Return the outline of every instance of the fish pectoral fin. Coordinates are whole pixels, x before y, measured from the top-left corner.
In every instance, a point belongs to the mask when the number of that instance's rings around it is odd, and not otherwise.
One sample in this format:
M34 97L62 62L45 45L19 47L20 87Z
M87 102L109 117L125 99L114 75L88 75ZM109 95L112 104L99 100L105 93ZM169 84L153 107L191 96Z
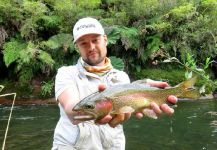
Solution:
M151 109L147 108L146 108L142 110L142 113L146 116L153 119L157 119L158 117L156 113Z
M130 106L125 106L119 109L120 114L121 113L133 113L135 110Z

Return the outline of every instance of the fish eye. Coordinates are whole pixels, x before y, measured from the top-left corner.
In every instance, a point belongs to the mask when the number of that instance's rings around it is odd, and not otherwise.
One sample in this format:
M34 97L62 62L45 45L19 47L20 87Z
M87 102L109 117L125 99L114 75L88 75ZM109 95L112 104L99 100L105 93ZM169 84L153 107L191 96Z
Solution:
M90 104L87 104L83 106L85 107L83 108L88 109L94 109L94 106Z

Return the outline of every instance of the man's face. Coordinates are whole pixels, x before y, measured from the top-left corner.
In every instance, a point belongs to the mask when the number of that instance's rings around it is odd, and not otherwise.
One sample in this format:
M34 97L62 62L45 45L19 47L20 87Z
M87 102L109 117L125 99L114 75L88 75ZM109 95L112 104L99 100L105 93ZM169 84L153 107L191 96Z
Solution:
M107 36L105 35L92 34L88 34L83 36L76 41L76 44L79 49L80 53L81 56L86 63L93 66L100 66L104 65L106 54L107 56Z

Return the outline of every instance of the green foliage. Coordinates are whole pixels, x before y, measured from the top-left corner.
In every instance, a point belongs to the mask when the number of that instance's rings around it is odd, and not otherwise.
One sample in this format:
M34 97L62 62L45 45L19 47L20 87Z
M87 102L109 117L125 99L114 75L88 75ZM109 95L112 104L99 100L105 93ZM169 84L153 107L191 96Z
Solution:
M17 41L13 39L9 42L5 43L3 47L4 51L3 50L4 57L4 61L7 67L12 63L18 61L19 57L19 53L24 49L25 49L27 45L24 43Z
M161 40L161 38L157 35L153 35L155 36L151 36L147 37L147 43L148 43L145 52L144 50L143 59L145 59L145 60L149 57L154 53L160 49L163 43Z
M124 64L123 60L114 56L110 56L112 57L109 57L111 61L112 65L115 69L122 70L123 72L124 68Z
M110 28L105 30L107 30L106 33L107 31L108 41L108 45L112 45L116 44L116 43L120 38L120 33L116 30L113 28L112 29Z
M126 50L131 49L135 50L139 49L140 43L138 34L138 30L136 28L132 28L122 27L121 28L117 28L117 29L120 34L121 41L124 46Z
M80 7L87 9L91 9L98 8L100 6L101 0L83 0L81 1L77 1L77 5Z
M0 92L3 90L4 86L2 85L0 85Z
M46 29L53 28L57 27L61 22L61 18L60 17L55 15L50 15L52 16L43 16L40 18L38 22L42 22L42 23L39 28L41 31L42 28Z
M160 69L154 68L156 69L149 68L145 68L147 69L143 69L139 72L141 73L134 73L134 75L132 76L136 77L136 80L139 79L149 78L155 80L165 81L169 83L174 86L175 85L176 85L184 80L185 80L184 74L185 72L185 70L181 70L181 69L178 70L173 68L173 69L166 70Z
M135 50L139 49L140 45L138 30L135 28L130 28L126 27L122 26L124 27L114 27L110 32L108 36L109 44L114 44L118 41L116 40L120 40L125 49L126 50L131 49Z
M149 16L155 13L156 12L154 12L157 7L158 9L159 4L158 0L137 0L135 1L128 1L127 7L126 8L130 15L137 18L141 18Z
M60 16L61 16L62 20L61 18L62 24L61 22L60 29L63 31L61 32L66 32L70 31L69 26L71 29L71 25L75 22L76 18L76 14L81 11L77 6L76 8L76 3L72 3L74 2L70 0L64 0L58 1L60 0L55 0L55 2L53 6L55 15Z
M158 22L154 22L152 25L153 28L157 31L161 33L162 31L162 33L167 31L170 30L171 30L172 24L169 22L164 21L160 21Z
M50 54L55 62L56 62L54 68L56 71L60 66L68 64L75 64L77 61L77 59L79 56L78 52L73 43L73 38L71 34L60 33L60 34L55 35L51 37L46 41L44 41L40 44L46 49L50 52Z
M185 65L192 69L201 68L207 73L210 68L209 63L217 56L217 0L181 0L177 1L167 0L160 1L156 0L138 0L134 1L130 0L91 0L89 1L85 0L81 1L75 0L34 0L20 0L16 1L6 0L0 0L0 28L4 29L8 36L2 40L1 45L2 51L4 55L4 62L0 62L10 68L10 77L17 81L18 74L18 81L26 84L33 78L40 76L45 76L52 79L57 69L57 68L63 65L68 65L76 63L79 56L72 42L72 27L79 18L86 16L92 16L98 19L105 27L108 38L108 52L110 56L115 56L124 61L124 70L130 73L134 71L137 75L145 68L152 67L157 68L161 68L158 62L162 60L166 57L174 56ZM115 60L115 63L120 64L119 68L123 68L121 60ZM192 60L188 55L194 56ZM210 57L210 60L205 59Z
M23 5L22 3L23 9L24 13L25 11L25 16L27 17L31 17L35 16L33 17L39 16L43 16L45 12L47 12L48 11L46 5L39 1L35 1L23 0Z
M41 90L41 96L44 97L49 97L53 95L53 92L52 94L54 87L54 82L55 81L51 80L47 82L43 81L42 83Z
M19 79L19 83L21 87L23 87L28 88L26 87L33 77L34 74L33 71L32 67L24 66L22 67L26 69L19 70L19 75L18 73Z
M60 34L52 36L52 38L51 36L47 42L45 42L43 43L51 49L54 49L63 48L66 52L68 48L73 46L73 38L71 34L67 34L61 33Z
M1 0L0 3L0 15L4 20L5 22L8 19L14 18L18 18L20 19L23 17L20 15L21 9L17 6L19 6L20 2L11 1L7 0Z
M19 81L21 85L24 85L28 83L33 77L35 72L37 72L41 70L42 74L46 72L43 72L44 66L46 66L51 69L54 63L54 62L50 55L46 52L37 48L34 44L30 42L27 44L20 41L16 41L12 39L10 42L5 43L4 47L4 56L5 64L8 66L13 63L16 64L15 71L15 73L18 73Z
M191 3L187 3L185 4L184 4L180 6L176 7L170 11L170 15L171 15L173 21L176 21L176 23L180 23L179 22L184 20L187 19L187 20L192 18L193 17L197 14L196 11L196 7Z
M24 0L22 5L23 9L22 11L23 11L25 19L24 23L20 30L21 32L21 36L30 39L35 39L37 35L37 27L38 29L37 21L41 19L41 17L43 17L48 10L48 8L42 2L38 1L32 2L34 1Z
M179 64L183 67L184 67L186 71L185 74L185 78L189 78L195 75L199 77L199 81L200 91L202 93L210 93L214 91L217 87L216 81L213 81L210 76L208 70L209 65L212 63L212 62L209 57L207 57L205 62L199 66L193 55L187 53L186 57L186 61L183 63L181 62L176 58L175 57L169 58L166 60L163 61L166 62L175 62Z
M51 69L54 64L55 63L50 54L44 51L40 50L38 51L38 55L37 59L41 60L39 61L43 63L42 65L46 65L51 67Z

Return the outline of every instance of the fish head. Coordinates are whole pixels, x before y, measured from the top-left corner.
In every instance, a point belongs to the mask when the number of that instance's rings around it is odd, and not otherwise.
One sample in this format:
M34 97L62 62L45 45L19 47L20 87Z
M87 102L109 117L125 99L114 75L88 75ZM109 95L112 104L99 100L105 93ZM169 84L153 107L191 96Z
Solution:
M73 109L74 114L75 114L73 118L75 120L85 121L90 120L97 120L102 118L111 112L113 106L112 105L112 101L106 98L107 97L102 97L98 95L92 96L94 95L92 95L85 98L78 103L77 103Z

